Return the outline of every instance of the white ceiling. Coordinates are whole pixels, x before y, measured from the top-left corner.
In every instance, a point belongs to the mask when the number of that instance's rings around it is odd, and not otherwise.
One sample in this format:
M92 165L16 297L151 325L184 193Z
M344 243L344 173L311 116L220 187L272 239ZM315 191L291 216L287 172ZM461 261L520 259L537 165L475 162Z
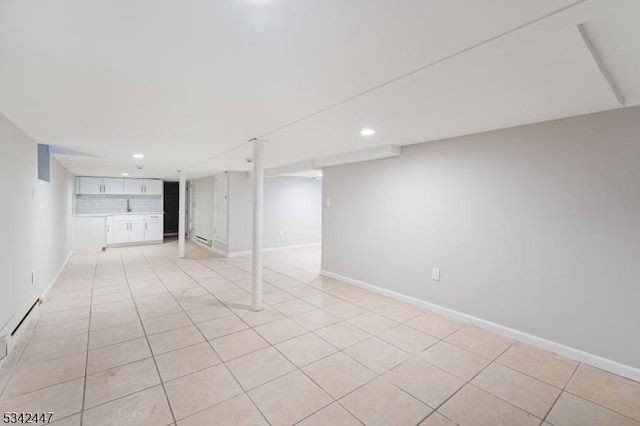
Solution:
M73 0L0 0L0 111L38 141L84 152L93 156L56 155L75 174L112 175L128 172L133 176L176 178L178 168L195 177L223 170L246 170L252 166L243 160L251 155L248 138L267 136L266 161L268 168L386 144L403 145L621 107L575 26L582 24L629 106L640 104L640 2L633 0L458 0L237 0L217 1L121 0L99 1ZM144 152L143 170L136 170L133 152ZM364 138L358 132L366 126L376 129L376 136Z

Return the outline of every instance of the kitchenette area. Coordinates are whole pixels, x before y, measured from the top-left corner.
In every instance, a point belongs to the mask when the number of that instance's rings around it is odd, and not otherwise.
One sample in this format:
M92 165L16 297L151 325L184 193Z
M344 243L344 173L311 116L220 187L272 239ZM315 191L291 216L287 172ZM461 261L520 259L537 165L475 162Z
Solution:
M76 186L73 201L72 245L73 253L94 252L107 247L162 243L164 235L163 204L163 181L159 179L146 179L106 177L81 177L76 177Z

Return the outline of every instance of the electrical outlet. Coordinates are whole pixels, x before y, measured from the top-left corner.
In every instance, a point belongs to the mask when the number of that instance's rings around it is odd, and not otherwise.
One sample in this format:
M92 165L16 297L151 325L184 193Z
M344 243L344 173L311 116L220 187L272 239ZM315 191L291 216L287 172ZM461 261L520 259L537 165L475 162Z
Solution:
M280 230L279 235L281 236L279 237L284 237L285 233L284 230Z
M432 279L435 281L440 281L440 269L438 268L432 268Z
M31 281L32 284L35 284L36 282L36 270L34 270L36 269L32 270Z
M327 197L326 200L326 206L329 207L331 206L331 197Z

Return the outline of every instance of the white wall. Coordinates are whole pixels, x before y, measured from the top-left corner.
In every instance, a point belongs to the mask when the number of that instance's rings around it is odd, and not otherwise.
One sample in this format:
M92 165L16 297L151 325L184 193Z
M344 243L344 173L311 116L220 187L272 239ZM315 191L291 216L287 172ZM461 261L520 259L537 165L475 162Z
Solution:
M265 179L264 188L264 248L274 248L319 243L321 238L322 219L321 215L322 193L322 182L308 178L292 177L276 177ZM245 252L251 250L252 244L252 182L248 173L232 172L230 176L229 205L229 253Z
M74 178L56 159L51 158L51 182L37 181L37 145L31 138L0 113L0 194L3 204L0 215L2 226L2 240L0 244L0 269L2 276L0 283L0 330L33 296L39 296L64 263L71 250L71 215ZM36 283L31 285L31 271L36 269Z
M210 240L213 240L213 214L214 192L214 177L208 177L191 181L193 198L192 202L193 216L193 230L195 234Z
M398 292L635 367L640 367L640 341L637 337L640 312L640 108L636 107L406 147L399 158L328 168L324 170L324 197L331 197L332 205L323 209L322 262L325 270ZM441 282L431 281L431 267L441 267Z

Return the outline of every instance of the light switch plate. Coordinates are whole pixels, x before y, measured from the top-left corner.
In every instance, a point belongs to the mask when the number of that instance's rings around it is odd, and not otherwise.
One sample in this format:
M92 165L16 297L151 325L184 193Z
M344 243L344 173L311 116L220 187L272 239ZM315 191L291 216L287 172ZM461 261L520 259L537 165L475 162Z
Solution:
M438 268L432 268L432 279L435 281L440 281L440 269Z

